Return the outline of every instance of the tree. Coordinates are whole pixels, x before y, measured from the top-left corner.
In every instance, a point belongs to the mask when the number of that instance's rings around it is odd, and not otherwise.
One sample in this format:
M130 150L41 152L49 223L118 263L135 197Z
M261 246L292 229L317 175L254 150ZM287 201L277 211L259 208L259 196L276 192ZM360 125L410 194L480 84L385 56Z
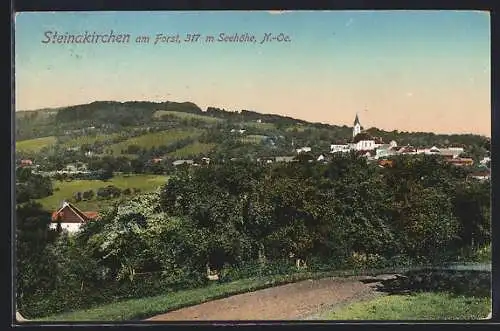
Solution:
M113 173L110 169L107 169L100 171L99 178L100 180L107 181L113 177Z
M94 191L92 190L86 190L88 191L84 191L82 196L83 200L91 200L94 196Z
M36 292L40 291L48 293L53 289L54 285L53 273L54 269L53 259L50 253L47 249L47 245L55 240L56 236L56 232L49 229L49 225L51 222L51 214L43 210L41 205L31 201L16 207L16 279L18 306L23 307L25 301Z
M482 246L491 241L490 206L490 186L488 182L468 182L461 185L457 185L455 194L453 198L454 209L454 213L460 222L459 235L464 244L469 247L475 247Z
M82 192L79 191L75 193L74 196L76 202L78 202L82 200Z

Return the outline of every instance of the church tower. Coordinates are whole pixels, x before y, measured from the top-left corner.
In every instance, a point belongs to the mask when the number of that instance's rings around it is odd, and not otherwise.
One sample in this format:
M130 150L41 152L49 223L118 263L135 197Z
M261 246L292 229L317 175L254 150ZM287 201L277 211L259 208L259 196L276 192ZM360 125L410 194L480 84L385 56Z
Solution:
M357 114L356 115L354 123L353 132L353 137L360 133L362 128Z

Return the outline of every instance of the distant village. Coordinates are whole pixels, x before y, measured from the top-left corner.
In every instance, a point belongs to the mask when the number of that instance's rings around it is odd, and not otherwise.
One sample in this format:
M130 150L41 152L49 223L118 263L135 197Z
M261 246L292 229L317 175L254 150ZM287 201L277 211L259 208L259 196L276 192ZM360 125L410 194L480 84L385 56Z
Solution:
M294 162L298 160L297 156L301 154L315 155L311 161L324 162L328 162L333 155L340 153L355 153L360 157L366 158L368 162L376 162L379 166L384 167L391 166L392 162L389 157L399 155L416 155L420 154L431 155L438 155L444 157L445 161L457 166L474 166L473 158L461 157L464 152L464 148L459 146L449 146L445 148L439 148L435 146L431 146L424 148L416 148L409 145L399 147L396 141L385 142L379 137L372 137L362 126L358 115L356 115L353 126L352 139L331 144L330 151L315 151L313 147L309 146L305 146L295 149L295 155L289 155L257 158L256 162L267 164L278 162ZM56 171L38 171L38 167L33 161L29 160L19 160L19 167L31 167L34 172L42 175L51 177L63 175L84 175L90 177L99 175L99 171L89 171L83 161L76 164L68 164L64 169ZM490 179L490 173L489 164L491 160L490 157L484 157L480 162L480 169L471 174L471 177L483 180ZM210 164L210 158L206 157L202 157L196 160L192 159L180 159L172 161L172 166L176 167L184 165L193 166L201 166ZM159 163L165 160L160 157L150 159L149 164ZM242 129L231 129L230 133L240 134L244 134L246 130ZM88 151L84 154L88 157L92 157L92 151ZM238 158L232 158L228 161L236 161ZM273 139L269 141L273 145Z

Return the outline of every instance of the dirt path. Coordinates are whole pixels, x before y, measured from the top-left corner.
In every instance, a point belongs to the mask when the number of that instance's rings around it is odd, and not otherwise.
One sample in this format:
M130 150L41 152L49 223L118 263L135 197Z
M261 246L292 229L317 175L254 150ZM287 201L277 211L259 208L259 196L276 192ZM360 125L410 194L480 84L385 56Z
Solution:
M371 277L332 278L316 280L308 280L300 282L257 291L233 296L170 312L149 318L148 320L155 321L208 320L291 320L319 318L321 312L343 306L350 303L369 299L381 294L374 289L377 281L367 284L360 281ZM377 279L385 279L391 275L378 276Z

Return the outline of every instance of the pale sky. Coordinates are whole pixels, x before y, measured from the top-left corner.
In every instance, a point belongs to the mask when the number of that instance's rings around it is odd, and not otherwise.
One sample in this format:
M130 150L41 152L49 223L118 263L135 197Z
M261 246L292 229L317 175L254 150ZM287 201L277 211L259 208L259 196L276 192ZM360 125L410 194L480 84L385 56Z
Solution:
M209 106L235 110L244 109L285 115L309 121L352 126L355 114L359 113L361 123L367 128L373 126L387 130L490 134L491 126L490 83L490 18L487 12L470 11L300 11L277 14L264 11L225 12L93 12L21 13L16 16L15 46L16 50L16 110L24 110L82 104L100 100L133 101L192 101L204 109ZM69 44L43 43L46 31L75 34L89 32L105 34L110 32L131 34L133 40L127 44ZM257 43L185 43L153 44L156 33L175 34L200 33L200 41L207 35L247 33L256 36ZM265 33L281 34L290 35L291 41L259 44ZM137 44L134 40L137 35L151 35L151 44Z

